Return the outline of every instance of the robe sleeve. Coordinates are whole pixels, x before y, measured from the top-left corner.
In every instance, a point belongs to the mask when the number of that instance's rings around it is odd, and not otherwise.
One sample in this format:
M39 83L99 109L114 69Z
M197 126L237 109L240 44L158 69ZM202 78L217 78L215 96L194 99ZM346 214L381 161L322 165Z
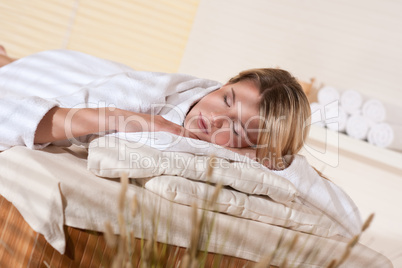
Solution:
M56 101L49 100L34 96L29 97L13 98L0 98L0 120L1 124L0 131L0 151L19 145L28 147L32 149L37 149L45 147L48 144L38 145L34 145L34 139L36 130L39 123L45 114L51 109L57 105Z

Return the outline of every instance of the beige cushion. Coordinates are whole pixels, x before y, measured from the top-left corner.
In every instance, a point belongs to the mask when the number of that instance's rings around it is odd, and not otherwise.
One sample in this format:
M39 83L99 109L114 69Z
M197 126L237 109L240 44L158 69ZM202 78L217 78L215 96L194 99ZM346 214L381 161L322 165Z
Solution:
M213 204L209 203L212 198L216 187L207 183L194 181L178 176L173 176L163 175L144 180L143 184L146 189L155 193L164 198L177 203L191 206L197 203L197 207L216 211L243 218L285 227L290 229L304 232L326 237L333 236L340 233L337 229L337 224L332 221L325 215L318 210L315 210L301 204L292 202L286 205L275 202L271 199L263 196L249 195L227 188L222 188L219 193L216 200Z
M239 162L231 162L222 158L216 158L213 171L209 179L206 174L209 156L199 156L189 153L165 152L152 148L148 146L126 141L115 137L102 137L91 142L89 148L88 165L88 169L95 174L99 176L112 178L119 177L123 172L127 173L130 178L144 178L165 175L175 175L190 179L201 181L208 181L212 183L220 183L225 186L229 186L238 191L248 194L263 195L269 197L278 202L283 203L291 202L297 195L297 191L294 185L287 180L269 171L261 169L259 164Z

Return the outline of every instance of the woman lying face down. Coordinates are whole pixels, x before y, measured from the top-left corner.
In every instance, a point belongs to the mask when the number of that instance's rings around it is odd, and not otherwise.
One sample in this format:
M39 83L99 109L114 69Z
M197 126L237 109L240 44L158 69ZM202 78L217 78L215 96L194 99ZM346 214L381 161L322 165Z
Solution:
M118 108L69 108L55 107L49 110L43 117L35 129L34 144L41 144L104 131L131 132L158 131L166 131L179 135L209 142L231 148L235 151L243 154L247 153L272 169L282 169L286 166L282 157L297 153L301 148L308 133L308 120L310 113L308 101L297 80L286 71L279 69L264 68L247 70L232 78L220 88L205 95L192 106L184 119L183 125L179 125L167 120L160 115L155 115L130 111ZM0 67L15 60L8 57L3 47L0 47Z

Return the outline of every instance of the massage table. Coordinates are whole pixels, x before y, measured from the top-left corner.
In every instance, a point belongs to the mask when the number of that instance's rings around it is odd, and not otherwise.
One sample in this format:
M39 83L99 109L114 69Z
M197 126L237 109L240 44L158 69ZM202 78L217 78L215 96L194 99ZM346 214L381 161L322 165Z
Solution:
M55 204L50 212L34 205L35 201L30 194L2 192L0 207L1 211L0 226L0 267L104 267L108 267L116 253L116 249L107 247L103 233L106 221L115 222L119 192L121 187L118 178L104 178L96 176L88 170L88 150L74 145L68 148L52 146L37 151L22 147L14 147L0 154L0 186L20 181L24 176L36 181L46 178L62 177L67 180L55 184L62 197L60 201L62 214L58 215L58 209ZM198 209L199 214L205 215L207 223L214 221L214 227L207 231L209 239L207 246L204 239L200 245L201 252L207 251L205 267L253 267L254 263L259 261L276 249L279 242L282 246L277 252L271 264L280 265L287 258L289 263L303 267L324 267L334 258L340 258L350 240L337 236L326 237L266 223L216 212ZM177 268L189 245L192 229L191 216L194 208L171 201L147 190L134 182L128 186L127 196L136 195L140 204L141 216L130 223L135 236L135 250L140 250L145 240L149 239L156 214L151 213L156 208L159 214L157 218L157 235L153 236L160 246L167 245L166 261ZM342 267L392 267L389 260L378 252L358 243ZM296 234L298 238L297 251L287 253L287 248ZM95 194L101 196L95 204L90 204L90 196ZM33 220L29 213L48 215ZM23 215L16 209L24 204L30 208L23 210ZM141 258L137 254L132 263L137 265ZM7 200L4 194L14 200L15 206ZM98 184L106 185L101 192ZM28 186L29 182L17 187ZM88 192L92 186L94 193ZM90 220L82 219L88 216ZM31 226L25 220L29 219ZM81 202L76 202L79 197ZM45 190L41 194L46 195Z

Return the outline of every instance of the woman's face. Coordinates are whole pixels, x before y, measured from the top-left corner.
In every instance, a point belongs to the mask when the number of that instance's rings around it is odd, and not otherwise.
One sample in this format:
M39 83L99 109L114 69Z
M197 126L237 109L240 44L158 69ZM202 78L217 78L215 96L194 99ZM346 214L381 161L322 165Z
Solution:
M199 139L223 146L234 147L248 147L256 144L258 135L259 119L259 109L260 97L258 88L251 81L243 81L233 84L227 84L215 91L207 95L194 105L187 115L184 122L184 127L195 134Z

